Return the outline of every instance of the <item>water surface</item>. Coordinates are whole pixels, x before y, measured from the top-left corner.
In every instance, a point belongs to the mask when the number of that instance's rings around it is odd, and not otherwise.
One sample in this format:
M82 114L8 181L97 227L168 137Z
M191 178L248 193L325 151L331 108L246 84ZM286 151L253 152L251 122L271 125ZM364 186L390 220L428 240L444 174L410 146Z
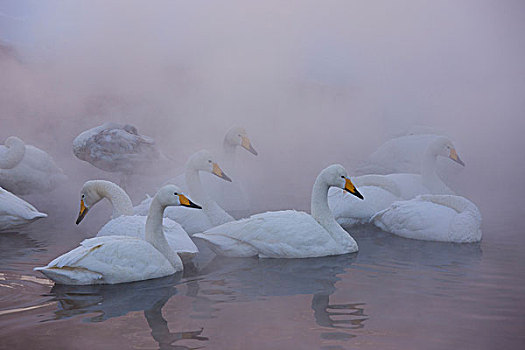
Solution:
M104 349L127 348L156 349L396 349L523 349L525 345L525 286L523 245L520 231L510 224L504 225L496 221L483 225L485 239L479 244L450 244L416 241L395 237L372 227L350 230L361 248L357 254L313 259L232 259L216 257L202 242L197 242L202 251L192 266L186 266L184 273L155 280L113 286L56 286L31 268L45 264L80 241L83 233L70 232L66 235L58 224L42 222L30 226L23 232L0 234L0 348L51 349L91 348Z

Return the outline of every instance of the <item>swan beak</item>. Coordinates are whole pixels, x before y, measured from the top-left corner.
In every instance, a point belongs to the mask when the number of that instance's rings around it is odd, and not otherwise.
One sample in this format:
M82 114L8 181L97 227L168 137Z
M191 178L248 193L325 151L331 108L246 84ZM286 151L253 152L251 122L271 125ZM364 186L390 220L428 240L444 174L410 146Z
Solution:
M217 163L213 163L213 169L212 173L222 179L229 182L233 182L232 181L222 170Z
M76 221L77 226L80 222L81 222L87 213L89 209L85 206L83 199L82 198L80 205L80 211Z
M465 164L459 157L455 149L453 148L451 148L449 158L463 166L465 166Z
M188 199L185 195L181 194L179 196L179 201L182 207L183 206L189 207L191 208L202 209L202 207L194 203Z
M355 187L351 181L347 178L345 178L345 185L344 190L345 190L352 194L361 199L365 199Z
M240 137L242 138L241 146L247 150L251 153L257 156L258 154L256 150L255 150L251 144L250 140L245 136Z

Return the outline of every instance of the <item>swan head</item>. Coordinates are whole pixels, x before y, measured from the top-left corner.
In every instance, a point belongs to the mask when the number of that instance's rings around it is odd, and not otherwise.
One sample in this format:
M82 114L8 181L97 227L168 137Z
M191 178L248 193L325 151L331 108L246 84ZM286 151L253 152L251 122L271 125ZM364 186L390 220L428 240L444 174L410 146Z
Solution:
M244 128L238 127L234 127L229 130L225 136L225 142L232 146L240 146L255 155L258 155L257 151L252 146L250 141Z
M465 164L460 158L451 140L446 137L438 137L431 145L430 143L429 149L432 155L437 155L449 158L459 164L465 167Z
M199 209L202 209L202 207L192 202L187 196L183 194L179 187L169 184L162 187L157 193L155 197L163 207L172 206L182 206Z
M322 171L320 175L323 181L327 184L332 187L338 187L344 190L361 199L365 199L353 184L349 178L347 172L343 166L338 164L334 164L326 168Z
M101 183L107 181L101 180L92 180L85 182L81 190L80 211L76 221L77 226L81 222L86 215L90 208L103 199L103 196L100 194L99 189Z
M192 169L200 171L205 171L213 174L226 181L230 182L232 181L222 170L216 161L214 157L209 151L205 150L201 150L190 157L187 163L187 167L189 167Z

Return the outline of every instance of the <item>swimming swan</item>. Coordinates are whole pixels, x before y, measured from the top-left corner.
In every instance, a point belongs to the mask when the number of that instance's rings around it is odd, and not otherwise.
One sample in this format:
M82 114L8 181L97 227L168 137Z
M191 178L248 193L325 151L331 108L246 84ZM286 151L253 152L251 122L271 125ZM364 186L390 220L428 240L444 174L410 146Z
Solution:
M359 198L363 198L349 179L346 170L340 165L336 164L328 167L321 171L313 186L311 201L311 215L293 210L261 213L250 217L218 226L204 232L193 235L205 240L217 254L232 257L243 257L258 256L262 258L303 258L345 254L358 251L358 247L355 241L335 220L329 209L327 199L328 189L332 186L344 189Z
M425 152L429 145L438 138L443 137L443 135L434 133L425 133L423 134L411 134L397 137L389 140L383 144L374 152L369 157L361 166L356 169L356 174L360 175L369 174L415 173L420 173L421 169L421 164L425 156ZM446 158L438 157L436 168L440 177L453 175L458 173L458 170L462 167Z
M237 149L243 148L252 154L256 156L258 155L251 142L244 128L238 127L232 127L226 134L224 138L222 156L220 160L222 165L231 177L235 178L235 182L226 183L217 181L207 174L201 174L201 181L212 199L213 199L224 209L229 213L236 217L243 217L249 215L251 206L249 198L245 192L238 176L238 158Z
M44 151L34 146L25 144L19 137L11 136L6 139L4 145L0 145L0 186L14 194L21 195L50 192L67 179L62 170L56 164L51 156Z
M101 180L92 180L87 182L82 186L81 194L80 211L76 222L78 225L93 206L104 198L110 201L113 208L112 220L108 221L98 232L97 237L120 235L138 238L145 239L145 225L147 220L146 216L138 215L134 215L132 203L129 197L125 191L117 185L109 181ZM179 224L168 218L163 218L163 224L164 234L170 246L184 261L192 258L198 251L198 249L189 236Z
M35 207L4 189L0 187L0 231L16 229L20 227L28 224L38 219L47 217L47 214L39 212Z
M480 242L482 235L480 227L481 223L481 215L477 207L470 201L463 197L451 195L422 195L410 200L394 202L390 207L375 214L370 221L384 231L392 233L402 237L421 240L463 243Z
M165 213L165 216L179 223L190 236L198 232L202 232L210 228L227 222L234 221L234 218L221 208L207 193L200 180L199 172L204 171L215 175L223 180L231 182L231 180L221 169L210 152L205 150L201 150L190 157L186 164L183 184L174 182L182 188L186 187L191 198L201 205L203 209L202 211L187 210L186 208L168 208ZM147 198L135 208L135 213L140 214L151 199ZM174 178L175 182L181 178Z
M445 137L437 137L427 148L421 167L421 175L417 174L362 175L355 178L354 183L360 190L365 198L363 202L354 199L334 189L330 189L328 200L331 209L338 223L344 226L368 223L371 217L377 212L386 208L395 201L411 199L420 194L455 194L441 180L436 173L436 161L438 156L447 157L460 164L465 165L459 157L451 141Z
M163 212L167 206L184 206L200 208L182 194L177 186L168 185L161 188L152 200L145 228L145 240L124 236L111 236L97 237L85 240L76 248L52 261L46 267L36 267L35 271L40 271L47 277L59 284L85 285L94 284L112 284L151 279L170 275L183 270L183 265L181 259L169 246L163 232L162 224Z

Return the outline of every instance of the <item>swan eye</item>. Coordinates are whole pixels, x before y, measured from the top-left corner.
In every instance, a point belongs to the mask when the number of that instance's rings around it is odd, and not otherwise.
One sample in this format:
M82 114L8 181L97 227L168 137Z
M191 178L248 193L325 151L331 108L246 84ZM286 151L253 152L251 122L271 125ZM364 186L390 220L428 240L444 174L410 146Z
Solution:
M345 177L346 176L342 176L340 177L344 179Z
M178 195L178 193L176 192L174 192L174 195Z
M83 200L85 197L85 195L83 193L81 197Z
M212 160L208 160L209 163L212 163Z

